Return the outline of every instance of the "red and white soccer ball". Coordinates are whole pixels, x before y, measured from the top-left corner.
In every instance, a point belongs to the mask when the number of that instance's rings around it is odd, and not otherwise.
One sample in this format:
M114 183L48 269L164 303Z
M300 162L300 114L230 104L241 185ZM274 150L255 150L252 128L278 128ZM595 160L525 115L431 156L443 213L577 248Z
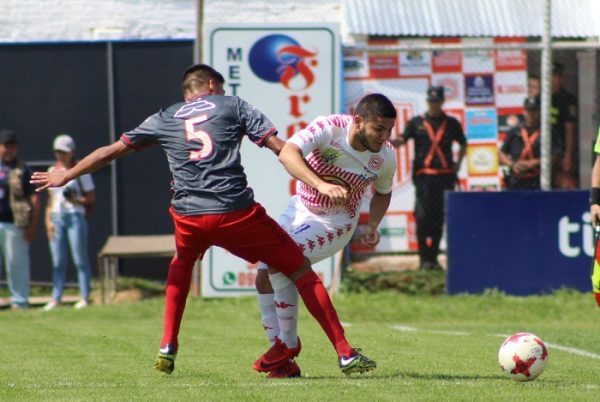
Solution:
M548 358L547 348L541 339L535 335L530 333L515 333L506 339L501 345L498 356L500 367L507 376L513 380L522 382L534 380L543 372L547 364Z

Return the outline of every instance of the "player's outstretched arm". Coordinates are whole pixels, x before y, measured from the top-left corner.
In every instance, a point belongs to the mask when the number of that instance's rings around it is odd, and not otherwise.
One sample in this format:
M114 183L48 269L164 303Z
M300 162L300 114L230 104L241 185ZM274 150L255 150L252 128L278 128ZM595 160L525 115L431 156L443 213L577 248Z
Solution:
M345 203L348 191L344 187L334 184L329 183L321 179L309 166L306 162L300 148L295 144L290 142L286 142L279 155L279 160L284 166L290 175L308 185L314 188L322 194L328 197L333 201L337 203Z
M460 147L458 157L455 166L455 173L458 173L459 170L463 160L466 154L467 150L467 145L465 144L461 144Z
M115 159L120 158L134 151L119 140L110 145L98 148L84 158L73 167L65 171L39 172L34 172L30 181L33 184L37 187L36 191L42 191L50 187L60 187L72 180L84 174L93 172L109 164Z
M370 247L377 245L380 239L380 235L378 229L379 225L390 205L392 193L382 194L375 191L370 203L369 220L366 231L362 237L361 241L366 245Z
M265 144L265 148L266 147L272 151L275 155L279 155L281 151L286 142L282 140L275 135L271 135L267 140Z

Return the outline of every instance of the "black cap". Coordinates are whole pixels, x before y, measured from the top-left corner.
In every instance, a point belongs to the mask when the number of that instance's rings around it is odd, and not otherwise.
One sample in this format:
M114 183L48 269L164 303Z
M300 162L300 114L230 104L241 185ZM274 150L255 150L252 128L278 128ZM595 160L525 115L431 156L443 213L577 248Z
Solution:
M525 109L534 110L540 110L541 106L541 101L539 96L531 96L533 97L529 97L525 98L524 103L523 105Z
M552 72L553 74L562 75L564 71L564 67L563 64L556 62L554 62L553 65Z
M442 86L432 86L428 88L427 93L427 101L442 101L445 99L444 96L444 87Z
M16 135L13 130L7 129L1 129L0 132L0 144L5 144L3 145L10 144L17 144L17 140Z

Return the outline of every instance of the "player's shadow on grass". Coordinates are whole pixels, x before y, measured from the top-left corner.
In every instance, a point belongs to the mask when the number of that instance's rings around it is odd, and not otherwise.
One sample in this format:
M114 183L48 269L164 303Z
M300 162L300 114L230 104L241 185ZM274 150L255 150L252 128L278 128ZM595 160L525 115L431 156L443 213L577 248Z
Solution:
M500 380L505 381L506 377L501 374L491 375L460 375L437 373L424 373L400 371L397 373L397 377L406 377L415 379L434 380Z
M400 371L389 373L377 373L357 374L353 374L349 376L318 376L302 377L301 380L312 380L335 379L345 378L351 380L366 380L371 379L375 380L388 379L404 379L409 378L427 380L447 380L454 381L461 380L465 381L488 380L499 380L506 381L506 377L500 374L498 375L467 375L437 374L429 374L413 372Z
M473 381L480 380L498 380L504 382L508 381L513 382L505 376L501 374L487 375L465 375L439 374L429 374L413 372L403 372L400 371L391 377L403 378L402 377L408 378L430 380L469 380ZM552 383L555 384L563 384L563 382L552 379L541 378L543 380L536 380L535 384L542 382L548 384ZM514 383L518 383L515 380Z

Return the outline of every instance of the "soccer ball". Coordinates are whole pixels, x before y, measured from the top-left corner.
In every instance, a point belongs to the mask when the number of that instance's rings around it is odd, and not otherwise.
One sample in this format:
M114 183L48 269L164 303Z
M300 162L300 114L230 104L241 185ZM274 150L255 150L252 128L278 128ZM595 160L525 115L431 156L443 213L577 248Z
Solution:
M547 348L540 338L531 333L515 333L506 339L502 344L499 351L498 358L500 367L507 376L513 380L522 382L534 380L541 374L547 365L548 357Z

